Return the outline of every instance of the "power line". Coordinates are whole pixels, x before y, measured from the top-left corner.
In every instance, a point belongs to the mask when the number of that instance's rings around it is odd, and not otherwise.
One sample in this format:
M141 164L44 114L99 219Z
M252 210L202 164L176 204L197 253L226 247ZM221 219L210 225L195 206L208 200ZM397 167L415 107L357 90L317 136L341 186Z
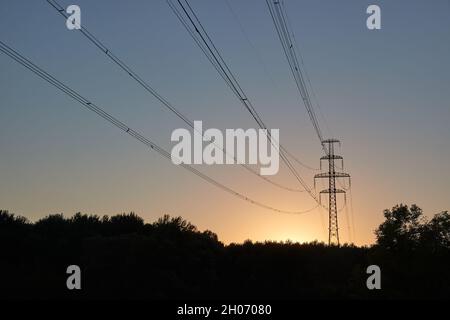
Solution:
M296 85L308 114L324 151L327 153L327 150L321 141L324 141L317 117L314 110L305 80L305 78L303 74L299 63L294 45L294 42L291 38L291 33L287 21L287 17L283 9L283 2L279 0L266 0L267 5L276 30L288 63Z
M265 74L266 74L267 78L269 78L271 83L273 86L277 86L276 82L269 71L267 66L258 50L251 40L244 27L244 26L239 18L238 14L236 12L233 8L229 0L224 0L233 17L236 21L241 31L241 32L249 45L255 54L256 57L259 62L263 68Z
M195 131L196 129L193 123L190 119L177 109L166 99L161 95L145 81L131 68L122 60L118 58L118 57L84 26L83 26L78 30L100 50L142 87L156 98L165 107L173 113ZM293 192L304 192L305 190L297 188L290 188L274 181L265 176L261 175L249 166L245 164L239 164L251 173L257 176L261 179L279 188ZM46 0L52 7L60 13L66 20L69 16L61 5L56 0ZM234 158L235 162L238 163L236 157L229 155L224 148L219 146L213 141L212 143L219 147L227 156ZM204 136L202 132L198 132L203 136Z
M353 234L353 241L356 241L355 228L354 210L353 203L352 190L351 186L349 189L350 201L350 208L351 222Z
M352 243L353 242L352 237L351 226L351 222L349 216L348 207L345 203L344 208L345 206L345 215L347 227L348 237L350 243ZM342 209L341 210L342 212Z
M351 236L353 240L350 241L356 241L355 232L356 228L355 227L354 213L353 204L351 181L349 181L349 186L347 187L345 183L345 179L343 183L339 180L336 181L338 181L341 188L349 195L350 206L350 215L349 217L347 216L347 219L349 219L349 223L351 227ZM343 165L341 169L343 170ZM348 212L345 214L348 215ZM348 210L348 208L345 209Z
M334 154L334 144L339 142L339 140L333 139L324 140L317 116L314 109L305 79L306 78L314 95L315 96L310 79L307 74L303 59L299 53L306 76L305 76L299 63L296 50L300 52L294 36L290 22L284 9L284 4L283 0L266 0L269 11L293 77L316 134L319 139L322 148L326 155L319 161L327 160L329 165L328 172L317 174L313 178L328 178L328 188L319 192L319 201L322 194L328 194L329 203L328 208L329 226L328 243L336 242L339 246L339 237L338 214L339 210L337 207L337 194L340 193L346 194L346 189L336 189L336 181L343 177L350 179L350 175L343 172L336 172L335 161L341 159L343 168L343 157ZM350 241L352 240L350 221L346 204L346 197L345 200L345 215L347 219L347 227ZM319 111L321 112L317 97L315 97ZM326 123L323 113L321 113L322 117ZM328 148L324 145L328 144ZM320 167L323 167L321 162Z
M261 56L259 52L251 40L239 18L237 14L231 5L229 1L230 0L224 0L237 23L241 31L249 45L255 54L256 57L259 62L262 66L267 76L271 81L274 86L276 86L276 84L268 70L268 69ZM286 154L290 157L296 162L300 165L307 169L315 171L319 171L321 169L317 168L313 168L313 167L306 164L302 161L301 161L295 156L287 150L285 150Z
M324 115L321 109L321 107L313 86L305 63L304 62L303 56L299 46L296 40L295 34L294 33L293 28L288 15L286 13L286 19L291 33L292 39L293 42L296 50L296 52L300 58L300 61L303 68L305 74L305 78L306 78L313 97L316 102L317 109L319 110L319 115L321 116L326 129L331 136L335 136L334 135L331 129L328 124L327 120ZM281 0L283 5L284 7L284 0Z
M137 140L158 153L162 156L170 160L172 159L171 154L141 134L108 113L89 100L82 96L77 92L64 84L39 67L12 48L1 41L0 42L0 51L2 52L38 76L63 92L87 108ZM293 214L300 214L309 212L317 208L319 206L303 211L290 211L278 209L252 199L243 194L238 192L190 166L182 163L181 166L209 183L239 198L262 208L280 213Z
M166 0L169 6L208 59L238 99L243 105L257 123L260 128L264 129L270 142L275 146L274 142L267 127L247 96L215 45L208 34L187 0L184 0L185 5L182 4L180 0L176 0L181 8L181 12L171 0ZM318 203L319 202L316 196L309 187L286 156L286 149L279 143L280 157L297 180L313 199Z

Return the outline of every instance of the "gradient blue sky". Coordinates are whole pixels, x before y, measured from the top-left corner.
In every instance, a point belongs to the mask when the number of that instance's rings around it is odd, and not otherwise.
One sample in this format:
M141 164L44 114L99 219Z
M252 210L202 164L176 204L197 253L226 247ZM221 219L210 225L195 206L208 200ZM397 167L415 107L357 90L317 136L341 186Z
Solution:
M449 208L450 171L447 166L450 153L450 1L285 0L288 11L306 66L331 133L321 119L324 132L341 139L346 169L352 176L356 242L362 245L373 242L373 231L383 219L382 210L398 203L417 203L430 215ZM212 229L225 242L268 239L304 241L325 239L325 213L317 211L302 216L280 215L253 206L222 192L150 151L79 105L4 55L0 55L0 207L35 220L50 213L72 214L76 212L107 214L134 211L150 222L163 214L181 215L203 229ZM161 94L192 120L202 120L205 127L226 128L255 128L253 120L224 84L164 1L61 1L61 5L79 4L82 11L82 23L117 55L126 61ZM56 77L167 149L171 148L170 133L184 124L122 72L78 32L66 30L64 19L45 1L0 0L0 38ZM269 127L280 128L281 142L306 163L317 166L321 153L319 144L297 93L264 0L230 1L253 45L249 45L225 1L191 0L191 4L251 100ZM266 184L238 167L222 166L198 167L213 177L254 198L286 210L309 209L314 203L306 194L290 194ZM366 27L366 7L376 3L382 8L382 30L370 32ZM283 168L275 180L295 187L295 181ZM343 241L348 240L346 221L343 213L340 217ZM306 181L312 185L313 172L299 168Z

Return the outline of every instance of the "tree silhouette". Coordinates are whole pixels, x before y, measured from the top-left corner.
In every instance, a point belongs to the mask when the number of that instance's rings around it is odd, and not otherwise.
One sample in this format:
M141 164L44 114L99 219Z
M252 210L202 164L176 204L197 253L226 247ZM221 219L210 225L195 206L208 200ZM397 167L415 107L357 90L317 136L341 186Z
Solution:
M450 215L446 212L439 213L430 220L425 219L421 209L416 206L398 205L384 212L385 220L376 230L377 243L370 247L357 247L353 245L329 246L316 241L302 244L289 242L253 242L249 240L241 244L224 245L212 231L199 231L194 225L180 217L163 216L152 223L147 223L134 213L103 217L78 213L68 218L60 214L49 215L34 223L6 211L0 211L0 297L15 298L65 298L72 299L119 298L174 299L263 298L287 299L300 298L386 298L450 297ZM81 291L68 291L65 285L67 265L79 264L83 275ZM369 291L366 286L366 267L372 264L380 266L382 273L382 291Z
M400 251L417 246L420 239L420 224L423 213L421 209L415 205L409 207L405 205L398 205L389 210L384 210L384 216L386 219L378 228L375 232L377 239L377 244L389 250L396 250Z
M26 225L28 224L28 220L24 217L18 216L13 215L15 214L10 213L6 210L0 210L0 228L2 228L2 231L5 231L13 229L18 229L22 228Z
M422 226L420 233L421 235L421 242L422 246L428 248L430 252L434 253L443 252L450 250L450 214L446 211L435 215L429 222Z

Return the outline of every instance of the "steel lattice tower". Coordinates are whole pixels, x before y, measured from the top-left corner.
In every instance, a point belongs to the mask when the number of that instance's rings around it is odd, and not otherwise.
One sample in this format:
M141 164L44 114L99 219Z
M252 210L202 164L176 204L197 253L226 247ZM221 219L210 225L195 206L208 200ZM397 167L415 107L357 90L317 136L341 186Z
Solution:
M340 244L339 239L338 210L337 205L337 194L340 193L344 194L344 199L346 202L346 191L342 189L336 188L337 179L342 178L348 178L350 183L350 175L343 172L337 172L335 162L337 160L341 160L341 169L343 170L344 166L343 161L343 156L335 155L334 150L334 144L339 143L341 141L334 139L323 140L321 145L325 145L326 155L320 158L320 167L322 170L322 161L324 160L328 161L328 172L319 173L314 176L314 187L316 184L316 178L328 178L328 189L324 189L320 191L319 198L320 202L322 194L328 194L329 229L328 244L336 243L338 245Z

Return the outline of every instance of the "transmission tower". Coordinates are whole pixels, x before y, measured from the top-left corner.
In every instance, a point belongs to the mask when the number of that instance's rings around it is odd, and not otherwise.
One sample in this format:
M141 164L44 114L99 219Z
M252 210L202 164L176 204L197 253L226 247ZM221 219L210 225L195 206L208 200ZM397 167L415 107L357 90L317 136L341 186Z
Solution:
M336 171L336 167L335 160L341 160L341 166L340 170L344 170L343 157L334 153L334 146L337 142L340 146L340 141L335 139L322 140L322 145L325 147L326 155L320 158L320 167L322 170L322 161L328 161L328 172L323 172L314 176L314 186L316 186L316 179L324 178L328 179L328 189L321 190L319 196L320 203L321 201L322 194L328 194L329 229L328 243L329 245L333 243L339 245L339 232L338 217L337 198L337 194L342 193L344 196L344 200L346 203L346 190L342 189L336 188L336 182L342 178L348 178L349 184L350 187L350 175L344 172L340 172Z

